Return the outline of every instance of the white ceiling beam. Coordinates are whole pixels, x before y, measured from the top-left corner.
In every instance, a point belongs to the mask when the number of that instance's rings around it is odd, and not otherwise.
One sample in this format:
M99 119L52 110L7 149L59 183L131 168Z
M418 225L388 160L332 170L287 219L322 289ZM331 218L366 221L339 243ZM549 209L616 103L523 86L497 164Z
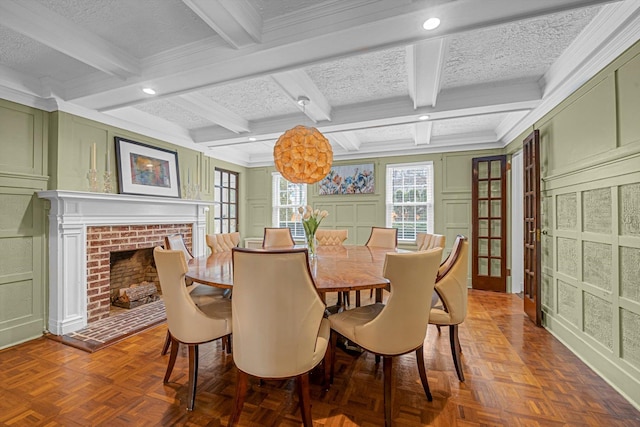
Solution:
M140 66L138 61L128 53L98 36L94 33L53 12L35 0L1 0L0 5L0 24L80 61L121 80L134 76L141 75Z
M431 138L433 122L429 120L430 121L422 121L415 124L413 129L414 135L414 139L415 145L427 145L431 143Z
M415 110L411 102L406 97L346 106L332 109L332 122L321 122L316 126L322 133L342 132L363 129L370 127L412 123L419 123L419 115L429 115L431 120L465 117L477 114L486 114L530 110L536 107L541 101L540 90L536 82L525 84L512 84L499 87L474 86L441 91L437 107L425 107ZM277 138L284 130L299 124L299 119L295 114L277 119L251 121L251 134L260 140ZM247 143L247 138L234 135L219 127L196 130L192 132L195 142L211 146Z
M172 98L171 101L191 112L231 131L237 134L250 131L249 122L240 116L215 102L207 97L197 93L191 93Z
M407 62L409 86L409 93L415 108L427 106L435 106L440 87L442 69L444 64L444 59L448 46L448 38L442 38L419 42L411 45L407 46Z
M337 144L341 147L346 151L358 151L360 148L361 142L353 132L343 132L339 133L326 134L324 135L331 141L329 142Z
M393 7L393 2L362 2L348 11L354 17L331 21L337 16L329 14L307 19L289 27L276 27L270 30L265 29L261 44L252 46L248 49L237 50L203 46L200 50L183 55L173 55L164 62L145 68L144 82L152 83L163 96L177 95L209 86L300 68L310 64L333 59L445 36L569 9L603 3L608 0L538 0L534 2L515 2L511 0L458 0L441 4L429 12L438 13L444 22L439 28L431 32L425 32L421 26L424 13L415 13L424 10L424 2L410 2L409 6ZM67 89L68 99L88 108L106 110L146 102L147 98L138 89L143 79L131 79L124 83L108 79L97 81L92 78L75 80ZM377 7L381 4L388 6L388 12L376 14L374 20L368 8Z
M230 45L235 49L239 49L260 42L262 35L262 19L258 11L246 0L182 0L185 4Z
M325 97L304 70L298 69L274 74L271 76L274 80L288 96L292 100L297 103L299 96L306 96L310 101L304 108L300 107L308 117L316 123L320 121L331 120L331 107Z

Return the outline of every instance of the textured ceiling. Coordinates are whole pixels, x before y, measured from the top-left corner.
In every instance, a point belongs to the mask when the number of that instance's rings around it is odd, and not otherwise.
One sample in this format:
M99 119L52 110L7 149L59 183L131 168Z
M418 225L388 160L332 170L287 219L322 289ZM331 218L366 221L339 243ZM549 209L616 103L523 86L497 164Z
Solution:
M297 124L314 125L328 136L337 160L460 150L503 147L639 37L640 3L636 0L538 0L534 2L503 0L226 0L0 0L0 97L44 109L66 111L203 152L208 155L246 166L272 165L272 147L281 133ZM431 33L421 29L421 22L434 14L442 18L442 26ZM149 86L156 90L157 96L144 95L140 89ZM311 100L303 109L296 101L302 95ZM427 122L417 119L429 114Z

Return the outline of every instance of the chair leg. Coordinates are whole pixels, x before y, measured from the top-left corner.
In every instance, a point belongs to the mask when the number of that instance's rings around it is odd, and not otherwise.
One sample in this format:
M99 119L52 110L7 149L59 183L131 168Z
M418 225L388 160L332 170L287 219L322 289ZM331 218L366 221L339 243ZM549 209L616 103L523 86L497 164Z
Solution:
M227 335L223 337L222 338L222 342L223 350L227 349L226 350L226 353L231 355L232 351L232 342L231 335Z
M195 403L195 397L197 382L198 360L198 344L189 344L189 382L188 403L187 407L188 411L192 411L194 407Z
M330 374L329 383L333 383L334 377L334 369L336 356L336 352L338 333L332 330L331 329L330 336L330 341L331 339L330 346L331 355Z
M332 364L332 357L331 338L329 344L326 350L323 361L324 375L323 384L325 391L328 391L330 387L330 383L331 379L330 376L330 372Z
M424 363L424 349L422 345L420 348L416 349L416 357L418 369L422 384L428 401L434 400L431 394L429 386Z
M385 427L392 427L392 360L393 360L391 356L383 356L383 370L384 392L384 405L385 423Z
M356 304L355 302L356 307L360 307L361 305L361 291L357 290L356 292L355 290L356 300Z
M458 378L461 383L465 381L460 358L460 346L458 334L458 325L450 325L449 330L451 349L454 363Z
M344 298L345 306L350 306L350 292L344 292Z
M238 369L237 373L236 388L236 392L235 399L233 403L232 411L229 419L228 426L229 427L236 425L240 417L245 398L248 388L248 374Z
M438 333L439 337L441 334L441 329L440 325L436 325L436 326Z
M161 355L166 355L169 349L169 347L171 343L171 335L169 331L168 329L166 334L165 341L162 348Z
M168 362L167 368L163 382L166 384L168 382L176 361L179 347L179 343L175 338L171 337L170 345L171 343L171 349L170 358Z
M309 376L308 372L297 376L296 381L298 390L300 405L301 414L304 427L312 427L313 423L311 417L311 409L309 386Z

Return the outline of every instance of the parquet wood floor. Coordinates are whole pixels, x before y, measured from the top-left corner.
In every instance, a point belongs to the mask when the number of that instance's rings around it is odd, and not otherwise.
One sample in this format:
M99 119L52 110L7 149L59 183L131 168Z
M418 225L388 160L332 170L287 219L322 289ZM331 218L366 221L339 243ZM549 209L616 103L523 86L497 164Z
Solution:
M522 302L517 296L470 290L468 319L459 328L466 382L458 382L452 362L446 329L439 337L435 328L430 327L426 338L425 361L434 402L426 401L419 379L414 353L394 359L394 397L393 414L395 426L640 426L640 413L545 330L532 325L522 313ZM187 351L182 349L169 384L162 383L168 357L159 354L167 330L164 323L96 353L89 353L43 338L0 351L0 426L226 426L235 389L235 370L231 356L222 351L219 341L201 346L199 376L195 410L186 412ZM320 372L312 381L311 391L314 426L383 426L382 364L376 365L371 354L356 356L337 350L335 382L326 393L319 384ZM300 426L301 422L294 385L291 381L268 381L261 385L254 380L240 420L241 426Z

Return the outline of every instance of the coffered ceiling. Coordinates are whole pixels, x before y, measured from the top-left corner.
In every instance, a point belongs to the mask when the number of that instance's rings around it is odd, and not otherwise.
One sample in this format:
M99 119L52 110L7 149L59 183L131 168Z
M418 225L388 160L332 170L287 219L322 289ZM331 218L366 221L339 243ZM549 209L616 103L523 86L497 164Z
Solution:
M336 159L342 159L503 147L640 37L640 0L180 0L0 0L0 97L51 111L62 110L201 151L214 157L247 166L272 165L272 149L279 135L296 124L314 125L330 139ZM421 26L428 17L439 17L442 25L430 32ZM304 108L296 102L301 95L311 99ZM144 87L155 89L155 96L143 93Z

